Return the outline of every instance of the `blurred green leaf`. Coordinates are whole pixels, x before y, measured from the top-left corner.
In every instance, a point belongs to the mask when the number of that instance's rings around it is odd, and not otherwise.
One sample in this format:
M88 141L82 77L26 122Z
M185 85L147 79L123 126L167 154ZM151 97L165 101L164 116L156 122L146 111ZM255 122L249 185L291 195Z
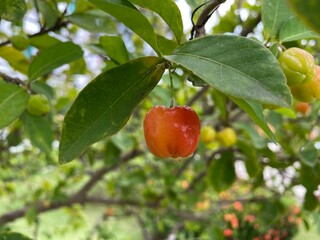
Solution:
M0 240L32 240L32 239L26 236L19 233L13 232L0 232Z
M303 205L304 209L309 210L307 211L312 211L316 209L319 205L319 202L315 195L314 196L313 191L307 190L306 194L305 195Z
M50 28L54 26L58 19L58 15L56 9L58 7L54 6L53 5L53 1L43 0L36 0L36 2L38 9L42 15L44 19L44 23L46 27L46 28Z
M246 156L245 160L245 164L248 175L252 178L256 177L259 173L260 172L260 168L259 159L256 151L252 146L252 145L247 143L244 141L238 140L237 143L237 145L243 154Z
M316 168L314 167L312 168L307 165L303 164L301 164L300 175L300 182L307 190L312 191L316 190L317 188L320 183L320 178Z
M104 162L106 166L111 166L115 164L118 160L121 153L121 149L118 148L112 141L108 141L106 144L104 151Z
M268 135L271 140L275 142L276 140L274 133L271 131L265 119L262 111L263 111L262 107L260 104L250 101L246 101L244 100L231 97L232 101L236 103L241 109L245 111L258 126Z
M103 33L113 33L117 31L116 25L114 21L111 19L109 15L104 12L100 10L91 10L86 12L80 13L75 13L67 17L68 20L82 28L90 32Z
M309 144L306 146L300 151L299 156L302 162L308 166L312 168L313 167L317 164L318 158L318 151L313 144Z
M211 186L218 192L224 191L224 190L228 189L232 185L236 178L236 176L234 164L234 159L233 152L231 151L227 151L222 153L220 158L218 159L214 159L213 161L210 165L208 169L208 180Z
M126 47L121 37L115 36L103 36L99 38L100 43L106 52L109 58L110 58L115 62L118 64L122 64L128 61L129 59L129 55Z
M166 22L173 32L178 43L180 43L182 39L183 33L183 28L182 17L179 9L175 3L174 1L170 0L147 0L149 1L143 0L130 0L132 3L151 10L159 14L160 17Z
M102 10L108 13L121 22L137 34L143 39L160 55L161 55L159 48L157 44L156 36L152 26L145 16L131 3L127 0L116 1L112 0L88 0Z
M16 85L10 84L0 80L0 129L8 125L18 118L22 113L25 110L29 96L25 89Z
M243 37L228 35L215 35L196 39L183 44L174 51L173 54L165 57L167 59L186 68L205 81L214 88L230 96L242 99L250 100L272 105L287 107L291 105L292 98L283 73L276 58L264 46L257 42Z
M52 123L45 117L34 116L30 114L27 112L25 112L22 117L23 125L24 123L24 128L32 144L33 145L48 155L50 155L54 138L54 133L52 127Z
M11 46L3 46L1 47L0 48L0 57L1 57L6 60L13 69L27 75L28 72L29 62L28 60L22 52L18 50Z
M61 41L56 38L53 37L47 34L42 34L44 35L35 36L31 37L30 40L30 44L35 47L39 49L40 50L51 47L59 43L61 43Z
M234 127L238 129L242 129L246 135L248 135L252 141L254 148L261 149L266 148L268 142L266 138L261 136L257 131L252 124L245 122L240 122L240 121L233 124Z
M279 34L279 40L282 42L296 41L297 40L312 38L319 38L320 36L320 35L307 28L300 20L300 19L294 16L293 16L286 21L281 28Z
M35 56L33 60L30 65L28 74L30 79L33 80L45 74L49 73L56 68L73 61L81 57L83 53L80 47L71 42L62 42L64 43L59 43L51 47L45 49L40 52L39 55Z
M294 11L304 23L318 33L320 33L320 17L319 13L320 5L320 1L316 0L307 0L303 1L299 0L288 0L289 5L291 6Z
M82 90L74 103L68 112L64 120L60 144L59 158L61 163L65 163L70 161L79 155L90 145L98 141L103 137L112 135L120 130L128 121L133 110L149 93L157 84L161 77L165 68L164 63L162 58L152 57L146 57L131 61L127 63L111 69L101 74L93 80Z
M261 9L262 20L264 28L264 34L266 39L273 39L278 40L279 38L279 34L280 30L287 21L287 20L293 16L294 15L290 12L289 7L286 2L286 0L263 0L262 3L262 11Z
M25 0L1 0L0 9L0 20L3 19L15 23L21 20L26 12L26 5Z

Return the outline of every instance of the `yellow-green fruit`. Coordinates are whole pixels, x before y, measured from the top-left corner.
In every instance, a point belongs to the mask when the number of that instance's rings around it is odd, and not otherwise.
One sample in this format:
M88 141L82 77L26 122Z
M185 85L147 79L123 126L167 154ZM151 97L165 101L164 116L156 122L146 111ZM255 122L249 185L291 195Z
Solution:
M319 99L320 97L320 67L318 66L316 67L317 71L317 75L315 76L313 80L309 81L306 83L296 86L291 87L291 92L294 98L302 102L306 102L307 103L311 102L315 99Z
M237 137L236 133L233 128L232 128L229 127L224 129L217 134L218 139L221 143L222 145L226 147L230 147L234 145L237 141Z
M27 106L27 111L31 114L37 116L45 116L50 110L50 105L48 100L46 96L41 94L34 94L36 95L31 95L29 98Z
M213 127L209 126L205 126L201 128L200 138L202 142L206 144L211 143L214 139L215 141L216 136L216 132Z
M29 46L30 42L30 41L27 35L23 34L18 34L20 35L16 35L11 38L11 42L15 49L16 48L18 50L24 50Z
M287 50L280 54L278 60L283 71L286 76L288 85L293 86L305 83L312 80L316 74L316 67L313 56L305 50L298 48L294 47Z

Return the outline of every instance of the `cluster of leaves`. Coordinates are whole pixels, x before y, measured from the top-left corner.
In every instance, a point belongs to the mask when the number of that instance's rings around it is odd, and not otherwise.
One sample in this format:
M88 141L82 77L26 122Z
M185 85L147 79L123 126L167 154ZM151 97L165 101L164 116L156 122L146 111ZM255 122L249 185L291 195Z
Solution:
M0 194L5 199L0 208L0 226L23 216L38 229L40 222L38 215L43 212L79 204L93 204L114 205L119 216L136 216L145 238L163 239L171 235L210 238L215 237L218 231L212 230L212 216L226 200L220 198L218 193L228 189L240 178L235 164L243 164L247 175L241 179L250 190L242 195L248 203L259 196L275 210L283 196L293 197L292 188L301 184L307 191L302 208L315 211L319 206L315 192L320 184L318 144L320 139L318 124L319 101L313 102L309 115L301 116L295 112L290 91L276 57L283 47L301 47L314 55L318 64L319 35L317 3L279 0L257 1L252 5L245 1L236 1L227 13L213 29L214 33L188 42L184 34L180 10L172 0L135 0L43 1L5 0L0 7L1 24L10 23L11 32L0 32L0 58L8 67L0 72L0 159L1 173ZM196 155L180 163L169 160L159 161L148 152L144 144L142 129L142 119L148 109L156 104L169 105L171 94L169 75L173 78L176 103L190 105L197 111L203 125L209 125L218 130L233 128L237 134L237 143L232 146L219 146L200 143ZM49 100L52 109L47 116L34 116L27 111L28 98L35 93L44 94ZM23 33L29 40L24 50L17 49L12 38ZM36 15L38 31L30 32L24 25L32 13ZM106 221L98 222L88 234L100 233ZM193 9L204 2L188 0ZM283 211L275 211L271 217L276 218L282 215ZM249 12L248 18L239 17L238 12ZM264 106L278 106L276 110L264 109ZM82 207L76 211L70 210L71 214L82 212ZM62 166L57 163L68 163L74 159L79 160ZM18 199L15 205L10 205L14 199ZM268 178L273 171L277 174Z

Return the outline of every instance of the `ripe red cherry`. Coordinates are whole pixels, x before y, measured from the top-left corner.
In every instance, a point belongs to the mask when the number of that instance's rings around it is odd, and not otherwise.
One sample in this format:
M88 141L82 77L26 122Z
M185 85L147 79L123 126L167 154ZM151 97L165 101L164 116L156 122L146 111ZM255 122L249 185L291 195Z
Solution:
M147 146L154 155L163 158L186 158L193 154L198 145L200 134L200 121L195 111L191 108L187 106L179 106L168 108L161 106L154 106L146 115L144 121L144 134Z

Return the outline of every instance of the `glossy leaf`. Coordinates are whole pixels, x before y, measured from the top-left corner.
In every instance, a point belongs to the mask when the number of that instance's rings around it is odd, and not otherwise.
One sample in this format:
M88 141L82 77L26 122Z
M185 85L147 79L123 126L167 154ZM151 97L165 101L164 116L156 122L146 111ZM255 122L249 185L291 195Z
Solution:
M18 118L22 113L25 110L29 96L25 89L22 88L16 85L10 84L0 80L0 128L2 128L8 125Z
M160 49L163 54L171 54L173 51L178 45L175 41L171 40L168 39L162 36L158 35L157 36L158 45Z
M127 0L88 0L102 10L106 12L111 15L119 21L121 22L137 34L143 39L160 55L160 51L158 47L155 33L152 26L145 16L131 3Z
M307 0L303 1L299 0L288 0L289 5L291 6L294 11L304 23L318 33L320 33L320 17L319 13L320 5L320 1L316 0Z
M100 140L101 138L112 135L120 130L128 121L134 108L142 101L157 84L161 77L165 69L163 59L155 57L146 57L131 61L102 73L88 84L80 93L76 100L68 112L64 120L60 144L59 158L61 163L65 163L70 161L81 154L88 146Z
M0 240L32 240L32 239L26 236L19 233L13 232L0 232Z
M282 42L296 41L297 40L312 38L319 38L320 35L309 29L301 22L299 18L295 17L292 17L286 21L283 25L280 30L279 36L279 40Z
M109 58L111 58L114 62L118 64L122 64L128 61L129 59L129 55L126 47L121 37L115 36L103 36L99 38L100 43L106 52Z
M25 0L1 0L0 9L0 20L3 19L8 20L6 21L15 22L21 21L26 11L26 5Z
M264 28L264 34L267 39L275 39L275 40L279 39L279 34L280 30L282 27L287 21L287 20L293 16L294 15L290 12L289 7L286 2L286 0L263 0L262 3L262 10L261 8L262 14L262 20Z
M29 62L28 60L22 52L18 50L11 46L2 46L4 47L0 47L0 57L1 57L7 61L13 69L27 75L28 71Z
M219 192L223 191L227 189L232 185L236 178L233 153L232 151L227 151L223 153L222 153L220 158L218 159L213 160L213 161L209 167L208 172L208 180L211 186L218 192Z
M54 133L52 127L52 123L48 118L44 117L34 116L30 114L26 111L23 115L22 120L23 120L24 128L32 144L33 145L41 150L47 154L50 154L52 147L52 143L54 139Z
M256 101L262 103L287 107L291 105L292 98L283 73L276 58L264 46L257 42L243 37L227 35L215 35L196 39L183 44L174 51L172 55L165 56L165 58L191 71L214 88L224 93L229 96L247 100Z
M147 0L149 1L143 0L130 0L132 3L151 10L159 14L160 17L166 22L173 32L175 36L178 43L180 43L183 35L183 28L182 17L179 9L175 3L171 0Z
M251 101L247 101L240 99L231 97L232 101L238 105L242 110L246 112L257 125L266 133L271 140L275 142L276 140L274 133L271 131L264 117L263 112L262 106L259 104Z
M34 80L39 77L50 72L56 68L73 61L81 57L82 57L83 53L80 47L70 42L63 42L43 50L34 58L30 65L28 74L30 79Z
M109 33L113 33L117 31L115 22L104 12L100 10L91 10L93 11L89 11L82 13L76 13L71 15L67 17L71 22L88 31L92 32L103 33L101 32Z

